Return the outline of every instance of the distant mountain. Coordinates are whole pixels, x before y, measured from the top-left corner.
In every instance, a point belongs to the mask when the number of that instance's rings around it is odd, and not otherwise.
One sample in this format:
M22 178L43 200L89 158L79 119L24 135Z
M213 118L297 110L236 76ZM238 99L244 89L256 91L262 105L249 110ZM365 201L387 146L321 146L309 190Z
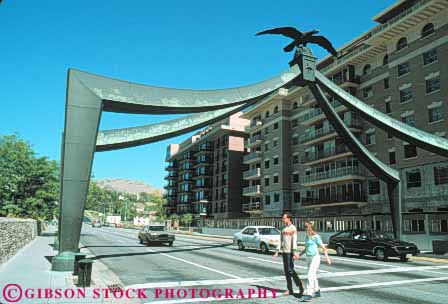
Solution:
M150 193L155 195L162 196L164 192L164 190L155 187L145 183L146 182L136 180L120 179L102 179L98 180L95 180L98 186L121 192L137 195L143 192Z

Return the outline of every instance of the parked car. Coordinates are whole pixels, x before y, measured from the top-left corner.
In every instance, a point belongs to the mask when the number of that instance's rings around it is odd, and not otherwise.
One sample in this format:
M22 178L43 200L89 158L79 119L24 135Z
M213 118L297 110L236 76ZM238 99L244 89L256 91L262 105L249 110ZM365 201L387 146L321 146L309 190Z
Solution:
M166 243L170 246L172 246L175 240L175 238L174 234L167 232L165 226L163 225L148 225L143 227L141 231L139 232L138 236L140 244L144 244L145 242L148 246L149 245L153 243Z
M280 231L274 227L270 226L248 226L241 230L241 231L234 234L234 244L237 245L239 250L243 250L246 248L253 248L261 250L262 253L267 254L271 250L275 250L277 246L280 241Z
M123 228L123 224L121 223L116 223L114 224L115 228Z
M388 257L399 257L401 261L406 262L412 256L419 254L420 252L415 244L394 239L390 234L376 231L350 230L346 230L338 233L330 237L328 247L335 250L339 256L344 256L348 253L355 253L361 255L369 255L374 256L379 260L387 260Z
M95 221L92 221L92 228L101 228L102 226L101 221L97 220L93 220Z

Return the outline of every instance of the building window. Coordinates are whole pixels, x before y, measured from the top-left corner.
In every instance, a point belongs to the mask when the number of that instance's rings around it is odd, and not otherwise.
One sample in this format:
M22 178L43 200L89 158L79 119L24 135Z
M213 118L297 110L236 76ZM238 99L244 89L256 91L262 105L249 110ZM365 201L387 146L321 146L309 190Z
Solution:
M273 183L276 184L279 182L279 176L277 175L276 174L273 178Z
M265 177L264 182L265 180L265 186L269 186L270 184L270 178L269 177Z
M279 157L274 157L273 159L273 163L274 165L278 165L279 163Z
M269 151L269 143L266 143L265 146L265 151Z
M385 65L389 63L389 57L387 53L383 58L383 65Z
M386 134L386 138L388 139L392 139L393 137L392 133L387 132Z
M274 130L278 129L278 125L279 127L278 123L274 123L274 127L273 125Z
M298 104L299 103L295 102L293 104L293 109L297 109L298 108Z
M430 109L428 109L429 123L431 123L443 120L443 106L438 106Z
M268 111L266 111L265 116L265 118L268 118L270 116L270 112Z
M400 93L400 103L408 102L409 101L413 99L413 96L412 89L410 86L409 88L403 89L399 91Z
M270 195L265 195L265 205L270 205L271 201L271 199Z
M426 87L426 93L429 94L440 90L440 81L439 77L435 77L425 81Z
M294 192L293 195L293 199L294 203L300 203L300 192Z
M384 89L389 89L390 87L389 79L390 79L388 76L386 79L385 77L383 81L384 85Z
M269 126L266 126L264 130L265 130L265 135L269 134Z
M299 183L299 174L298 173L294 173L293 176L293 183Z
M427 23L429 24L426 24L423 28L421 32L421 38L423 38L432 34L433 32L434 34L434 25L431 23Z
M411 126L415 126L415 119L413 113L412 115L408 115L403 117L401 117L402 122L406 124Z
M292 128L294 128L298 126L298 119L294 119L293 121L292 119Z
M274 193L274 202L279 202L280 200L280 194L278 193Z
M396 50L398 51L406 47L407 47L407 38L405 37L403 37L399 39L396 46Z
M437 185L448 184L448 167L434 167L434 177L435 185Z
M385 105L385 113L388 114L392 112L391 107L391 102L386 102Z
M292 159L293 164L298 164L299 162L299 155L293 155L293 161Z
M296 137L293 137L292 140L292 144L294 145L298 145L299 143L299 139L296 135Z
M369 188L369 195L373 195L380 194L380 184L379 180L370 180L368 184Z
M270 161L269 160L265 160L265 169L268 169L270 166Z
M275 106L274 109L274 113L278 113L278 106Z
M432 63L438 61L437 50L435 49L433 49L428 51L424 53L423 54L423 61L424 65L427 65Z
M375 144L376 142L375 132L370 133L366 134L366 145L368 145Z
M365 75L369 74L371 70L371 66L370 64L366 64L363 69L363 75Z
M417 150L416 146L409 144L405 144L404 147L404 158L410 158L417 157Z
M424 220L420 220L421 219L417 220L411 220L411 227L410 232L425 232L424 224Z
M373 96L373 90L372 86L367 86L369 87L363 88L363 96L364 98L368 98L372 96Z
M420 170L417 169L417 170L406 172L407 188L410 188L421 187L421 177Z
M396 155L395 151L391 151L390 153L389 151L389 164L392 165L396 164Z
M399 64L397 67L398 77L400 77L409 73L410 71L410 67L409 62L404 62L406 63Z

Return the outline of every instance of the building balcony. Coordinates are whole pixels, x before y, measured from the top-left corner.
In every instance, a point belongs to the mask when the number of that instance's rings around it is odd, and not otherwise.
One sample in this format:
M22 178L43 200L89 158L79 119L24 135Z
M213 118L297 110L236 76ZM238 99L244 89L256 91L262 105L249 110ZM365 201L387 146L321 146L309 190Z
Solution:
M173 199L177 197L177 193L173 193L171 194L164 194L164 198L171 199Z
M321 172L309 175L302 176L302 186L315 186L329 183L333 183L345 181L353 179L361 179L366 180L365 176L366 174L364 170L359 167L347 167L343 168L338 168L338 169Z
M212 184L210 183L206 183L206 184L199 186L195 185L193 190L194 192L199 191L208 190L212 188Z
M261 161L261 151L254 151L249 154L244 156L243 159L243 163L248 164L255 163L253 162Z
M337 133L333 127L330 124L328 127L317 129L313 131L307 132L299 137L300 144L305 144L309 145L314 144L321 141L325 141L332 138L337 136ZM351 131L358 132L362 130L362 121L357 119L352 119L351 121L345 124Z
M194 199L193 204L207 204L211 201L211 197L205 197L199 200L195 200Z
M316 208L347 205L352 205L363 206L367 204L367 195L364 193L348 193L342 194L336 194L332 196L328 197L318 198L312 198L306 197L301 199L302 206L305 208Z
M336 147L331 149L321 150L314 153L305 154L305 155L302 159L302 164L311 165L313 165L321 162L325 162L352 155L352 152L344 145L340 145Z
M180 168L179 172L181 172L194 171L194 169L195 165L190 166L192 167L184 167Z
M260 196L261 194L261 189L260 185L255 185L257 186L252 186L243 188L243 195L246 196Z
M261 213L263 212L262 203L260 202L249 202L251 203L246 203L242 205L242 211L248 213Z
M323 112L320 108L317 108L303 115L298 118L299 122L303 125L310 125L320 121L326 118L325 114ZM348 110L346 107L337 101L334 101L330 103L337 113Z
M167 171L171 171L179 169L178 168L176 164L176 166L174 165L169 165L165 167L166 172Z
M172 184L174 185L166 185L165 184L164 189L176 189L177 188L177 184Z
M248 180L258 178L262 177L261 176L261 170L260 168L256 168L248 171L243 172L243 178L244 180Z
M249 126L247 127L246 128L246 132L254 132L261 128L263 125L262 121L260 120L259 120L255 122L251 122Z
M257 134L259 135L254 136L250 138L246 141L246 148L252 148L258 146L262 143L262 139L261 135Z
M203 173L196 173L196 175L192 178L195 179L206 177L209 177L213 175L212 171L211 170L207 170Z
M170 174L164 177L165 180L173 180L173 179L177 180L178 176L177 174Z

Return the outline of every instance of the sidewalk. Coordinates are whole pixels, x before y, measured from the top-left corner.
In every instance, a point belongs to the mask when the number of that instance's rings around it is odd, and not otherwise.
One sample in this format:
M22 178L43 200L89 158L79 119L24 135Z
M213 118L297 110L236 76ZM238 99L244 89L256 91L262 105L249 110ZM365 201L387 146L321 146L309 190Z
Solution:
M110 298L105 298L103 288L108 290L108 286L115 285L123 286L119 282L118 278L101 263L96 260L93 265L92 284L89 288L79 288L75 285L76 281L73 280L72 272L59 272L51 271L51 258L57 254L53 249L52 245L54 241L54 229L46 232L43 236L39 236L23 248L11 259L0 265L0 304L15 303L37 304L50 303L99 303L108 304L141 303L130 300L122 300ZM62 293L62 297L56 298L57 288ZM83 253L90 254L85 249L81 249ZM81 293L84 292L85 296Z

